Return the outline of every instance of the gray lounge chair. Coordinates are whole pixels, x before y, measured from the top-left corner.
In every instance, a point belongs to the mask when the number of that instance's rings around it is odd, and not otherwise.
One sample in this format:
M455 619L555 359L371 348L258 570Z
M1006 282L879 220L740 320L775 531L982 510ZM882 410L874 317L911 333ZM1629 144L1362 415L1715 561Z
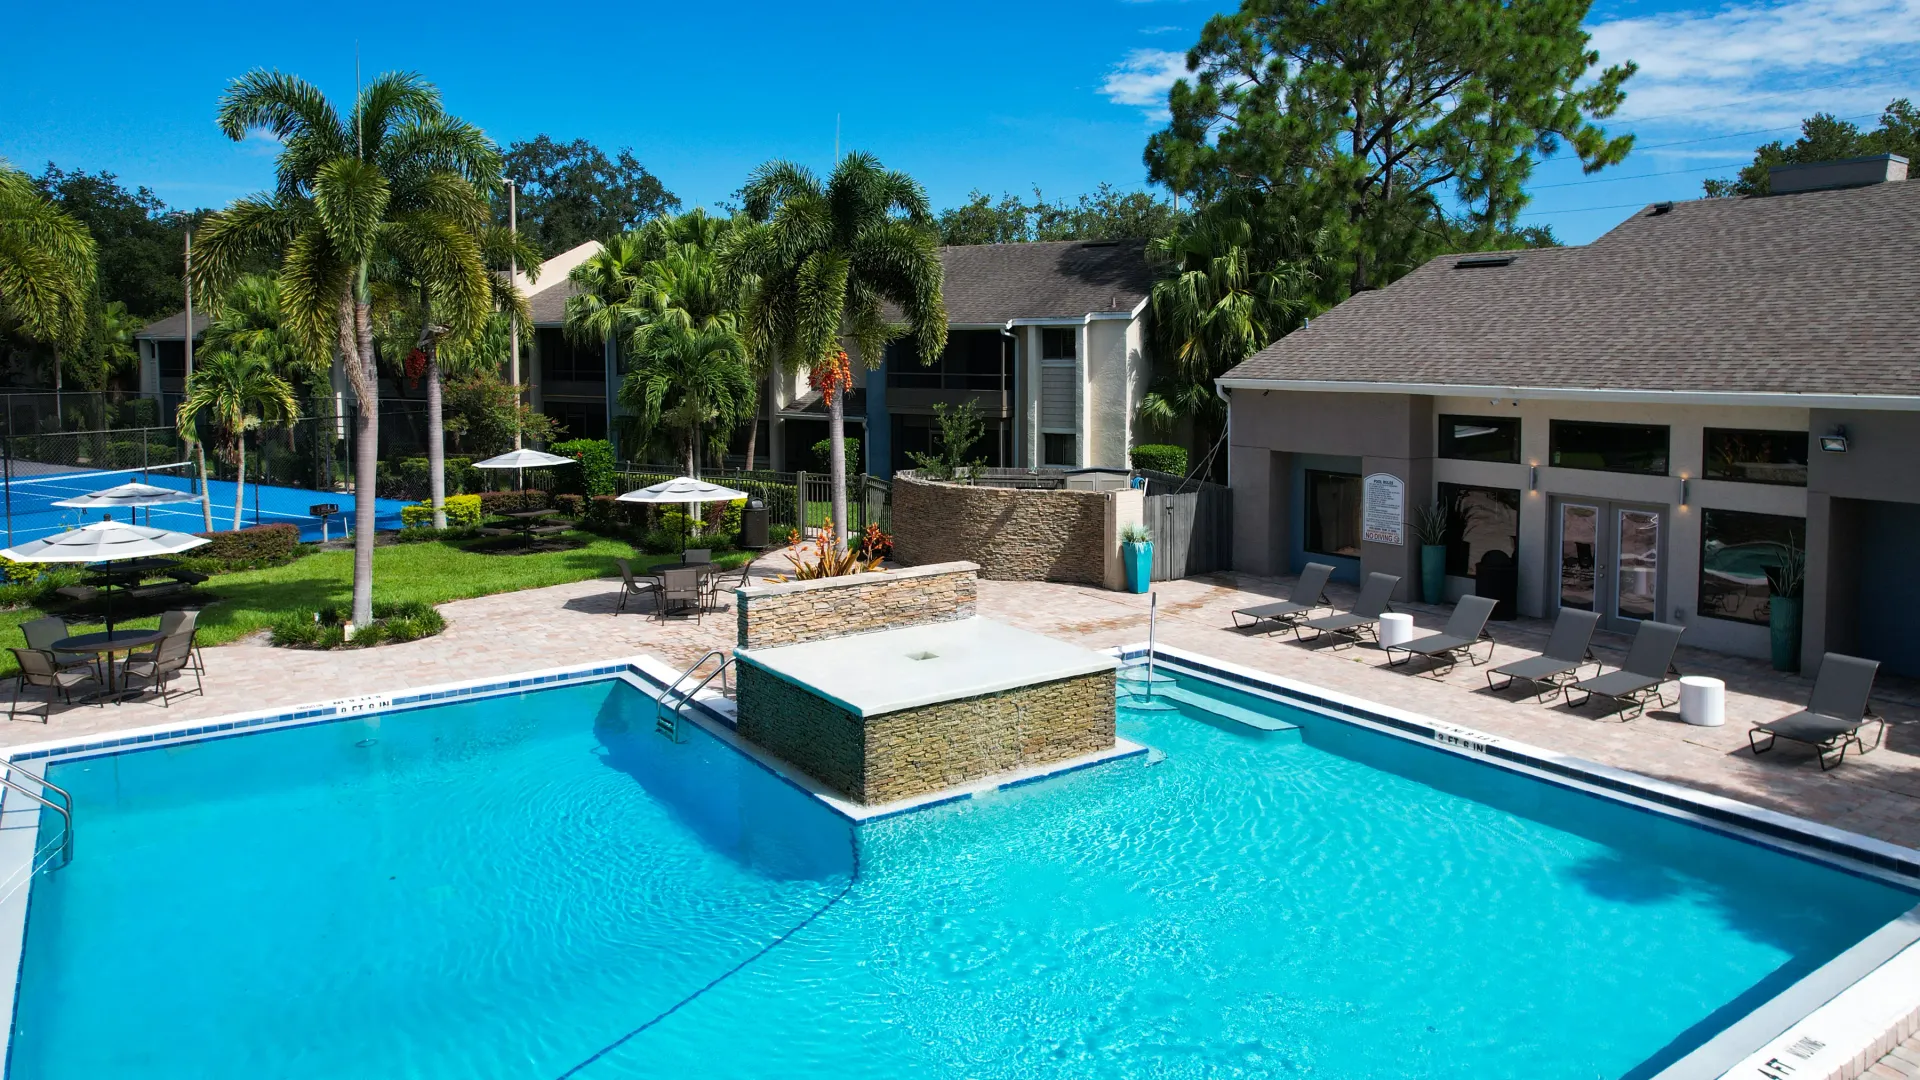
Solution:
M1288 600L1234 610L1233 614L1236 628L1243 629L1253 628L1266 621L1277 622L1276 630L1286 629L1299 618L1317 610L1332 610L1332 606L1324 596L1325 588L1335 567L1327 564L1308 563L1297 579ZM1252 620L1244 624L1239 621L1243 615Z
M1660 689L1668 677L1680 675L1672 661L1683 627L1648 620L1640 623L1622 669L1563 686L1567 703L1573 708L1581 708L1596 695L1634 706L1634 711L1622 719L1629 720L1643 714L1648 699L1653 698L1664 708L1667 703ZM1576 690L1586 695L1578 702L1573 702L1572 695Z
M616 614L625 611L630 597L653 595L658 603L659 587L658 582L650 578L637 582L627 559L614 559L622 577L622 591L616 609Z
M1586 663L1594 664L1596 677L1602 667L1591 651L1591 639L1600 617L1596 612L1562 607L1543 653L1494 668L1487 674L1489 689L1497 692L1507 690L1515 680L1546 688L1537 695L1541 700L1558 693L1566 681L1577 681L1579 667ZM1495 675L1505 676L1507 681L1499 686L1494 686Z
M1350 611L1309 620L1297 621L1292 624L1297 639L1305 641L1317 640L1320 635L1327 634L1346 641L1349 645L1357 643L1363 636L1377 638L1377 629L1380 616L1390 610L1390 598L1400 579L1395 575L1371 573ZM1302 638L1301 631L1307 628L1315 629L1315 638ZM1339 648L1341 643L1336 641L1334 647Z
M1849 744L1862 754L1881 745L1885 730L1885 719L1872 712L1868 703L1879 662L1827 652L1823 657L1807 708L1777 721L1756 725L1749 733L1750 748L1755 755L1771 750L1778 737L1814 746L1823 771L1842 763ZM1858 731L1873 721L1879 724L1872 747L1863 744ZM1767 746L1760 746L1755 736L1760 733L1768 734ZM1835 754L1830 764L1828 754Z
M1399 645L1385 646L1389 664L1404 664L1419 656L1444 661L1432 671L1437 675L1443 675L1452 669L1462 656L1475 666L1490 661L1493 650L1493 641L1485 626L1497 602L1489 597L1467 596L1458 601L1447 623L1441 632L1421 636ZM1487 654L1485 659L1475 658L1471 649L1485 641ZM1393 658L1396 652L1407 654L1398 660Z

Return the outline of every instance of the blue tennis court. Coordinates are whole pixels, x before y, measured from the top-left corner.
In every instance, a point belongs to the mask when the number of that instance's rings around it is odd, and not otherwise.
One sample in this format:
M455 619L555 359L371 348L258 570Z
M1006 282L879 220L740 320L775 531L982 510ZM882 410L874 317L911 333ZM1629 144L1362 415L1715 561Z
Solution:
M194 476L185 469L175 467L144 470L87 471L12 479L5 485L10 547L101 520L103 513L59 507L50 504L131 482L140 482L198 495ZM323 492L304 488L248 483L242 493L242 527L258 524L288 523L299 527L303 542L322 539L322 523L309 512L314 504L335 503L342 513L332 519L328 535L338 540L350 526L356 498L349 492ZM197 501L137 510L138 523L194 534L205 530L201 504ZM209 481L214 529L224 531L232 527L235 493L233 481ZM399 530L404 500L376 499L376 525L379 530Z

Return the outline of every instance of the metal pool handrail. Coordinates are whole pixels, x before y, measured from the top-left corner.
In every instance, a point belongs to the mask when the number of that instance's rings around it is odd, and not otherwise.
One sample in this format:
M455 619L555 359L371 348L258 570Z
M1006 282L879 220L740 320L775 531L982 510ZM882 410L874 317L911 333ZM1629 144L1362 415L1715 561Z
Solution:
M73 832L72 798L69 792L13 762L8 762L4 771L0 771L0 785L31 799L45 808L51 809L63 817L63 830L61 842L61 866L67 865L72 860ZM43 788L58 794L65 804L55 802L19 783L8 775L12 770L18 770Z
M733 658L726 650L714 649L704 654L667 686L656 700L656 731L677 743L681 741L678 730L678 722L682 709L717 676L722 680L723 693L731 693L727 672L734 662ZM691 690L683 692L678 688L704 664L715 657L721 658L721 664L697 683ZM669 704L669 699L677 695L679 699Z

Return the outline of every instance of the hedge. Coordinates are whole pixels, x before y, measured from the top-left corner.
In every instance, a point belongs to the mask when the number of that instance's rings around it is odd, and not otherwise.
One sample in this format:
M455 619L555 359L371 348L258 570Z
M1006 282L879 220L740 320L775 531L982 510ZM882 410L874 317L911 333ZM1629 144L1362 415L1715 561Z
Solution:
M478 494L480 511L483 518L511 513L550 509L550 499L547 492L534 489L516 491L482 492Z
M615 494L617 478L615 453L609 441L596 439L576 439L555 443L548 449L555 454L573 458L581 464L577 467L557 466L552 471L555 492L592 497Z
M291 558L297 550L300 538L299 528L291 524L275 523L244 528L239 530L197 534L210 542L193 550L191 557L211 559L231 563L279 562Z
M447 528L453 529L480 525L482 500L480 495L450 495L443 500ZM403 507L401 513L403 528L431 527L433 516L431 501L427 500L417 504Z
M1142 444L1132 448L1131 463L1134 468L1152 470L1182 476L1186 475L1188 467L1188 452L1184 447L1167 444Z

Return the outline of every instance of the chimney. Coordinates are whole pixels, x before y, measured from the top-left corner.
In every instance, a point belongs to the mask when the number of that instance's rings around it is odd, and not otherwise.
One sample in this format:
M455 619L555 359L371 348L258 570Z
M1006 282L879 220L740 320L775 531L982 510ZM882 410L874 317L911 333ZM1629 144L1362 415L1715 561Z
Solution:
M1909 163L1905 157L1890 153L1827 162L1774 166L1769 169L1770 192L1775 195L1809 191L1851 188L1907 180Z

